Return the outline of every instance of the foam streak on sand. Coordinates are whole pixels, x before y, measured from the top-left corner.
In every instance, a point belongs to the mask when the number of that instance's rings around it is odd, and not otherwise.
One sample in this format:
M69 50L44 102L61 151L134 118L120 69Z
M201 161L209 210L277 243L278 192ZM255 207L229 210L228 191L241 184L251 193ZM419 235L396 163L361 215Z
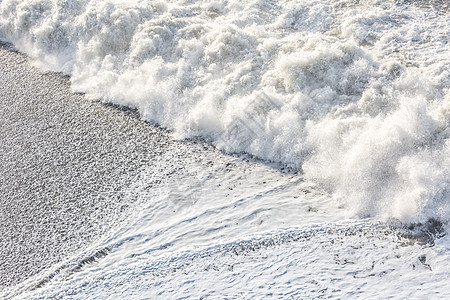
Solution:
M144 119L157 123L171 130L180 138L201 136L227 152L247 152L263 159L281 162L303 171L306 177L326 187L353 215L400 219L404 221L422 221L431 217L446 221L450 218L450 92L450 73L449 14L398 2L369 0L361 1L309 1L232 0L223 2L209 1L126 1L112 0L56 1L44 0L36 1L2 0L0 8L0 37L13 43L21 50L36 58L46 68L71 74L72 88L92 98L137 108ZM276 104L263 110L251 108L266 99ZM256 133L249 124L256 119L260 129Z

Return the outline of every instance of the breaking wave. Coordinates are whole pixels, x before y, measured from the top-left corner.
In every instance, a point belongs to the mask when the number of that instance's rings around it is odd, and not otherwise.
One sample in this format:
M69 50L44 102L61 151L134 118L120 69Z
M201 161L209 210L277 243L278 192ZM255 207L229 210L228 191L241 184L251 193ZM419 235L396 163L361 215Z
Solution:
M302 171L307 179L320 183L354 215L397 219L410 222L419 222L431 218L446 221L450 219L450 45L449 13L398 1L354 0L320 0L290 1L254 0L204 1L186 0L154 1L94 0L2 0L0 4L0 38L33 57L45 68L71 75L72 89L85 93L88 98L136 108L144 119L158 124L172 131L177 138L202 137L226 152L245 152L266 160L280 162Z

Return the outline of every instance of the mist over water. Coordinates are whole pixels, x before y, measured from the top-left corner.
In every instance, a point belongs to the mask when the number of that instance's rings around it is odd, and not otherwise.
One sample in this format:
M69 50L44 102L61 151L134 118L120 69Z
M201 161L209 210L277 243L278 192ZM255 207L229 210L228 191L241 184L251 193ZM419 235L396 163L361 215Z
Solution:
M137 108L143 119L156 123L172 131L178 139L200 136L226 152L246 152L262 159L283 163L303 172L305 177L328 190L352 216L400 219L407 222L417 222L432 218L447 222L450 217L450 13L405 2L368 0L318 1L193 1L57 0L2 0L0 4L0 39L13 43L18 49L34 57L45 68L70 75L74 91L85 93L89 98Z

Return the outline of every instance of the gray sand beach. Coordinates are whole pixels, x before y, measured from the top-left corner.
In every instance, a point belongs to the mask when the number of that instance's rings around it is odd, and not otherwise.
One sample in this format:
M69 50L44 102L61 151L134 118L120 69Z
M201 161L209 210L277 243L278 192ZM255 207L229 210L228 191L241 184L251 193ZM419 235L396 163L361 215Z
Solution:
M122 191L136 175L140 167L168 149L167 144L170 139L166 133L120 110L87 100L81 95L71 94L69 79L53 73L45 73L30 64L30 60L26 56L16 52L8 44L1 44L0 49L0 220L0 266L0 288L18 283L61 260L70 253L78 250L109 229L108 225L118 221L126 210L129 203L124 203Z
M81 252L131 217L140 201L148 201L151 193L158 184L179 176L194 176L198 170L226 174L232 170L250 170L261 163L244 156L237 157L226 155L203 142L174 140L168 132L145 122L132 110L89 100L82 95L71 92L69 77L50 72L45 72L33 65L32 59L16 51L8 44L0 44L0 162L2 166L0 170L0 235L0 266L0 290L17 284L45 270L51 269L71 256ZM278 172L275 164L274 173Z

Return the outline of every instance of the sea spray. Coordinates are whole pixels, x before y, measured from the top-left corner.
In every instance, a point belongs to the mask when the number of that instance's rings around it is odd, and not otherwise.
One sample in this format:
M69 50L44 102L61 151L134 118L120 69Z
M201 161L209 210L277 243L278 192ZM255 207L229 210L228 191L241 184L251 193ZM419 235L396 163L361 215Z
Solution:
M306 178L320 183L353 215L416 221L433 218L448 222L450 215L450 75L449 14L419 8L413 5L397 5L390 1L260 1L172 1L54 0L3 0L0 5L0 38L13 43L19 50L29 54L46 68L71 75L72 88L90 98L137 108L143 118L172 130L177 138L200 136L227 152L246 152L263 159L280 162L303 171Z

